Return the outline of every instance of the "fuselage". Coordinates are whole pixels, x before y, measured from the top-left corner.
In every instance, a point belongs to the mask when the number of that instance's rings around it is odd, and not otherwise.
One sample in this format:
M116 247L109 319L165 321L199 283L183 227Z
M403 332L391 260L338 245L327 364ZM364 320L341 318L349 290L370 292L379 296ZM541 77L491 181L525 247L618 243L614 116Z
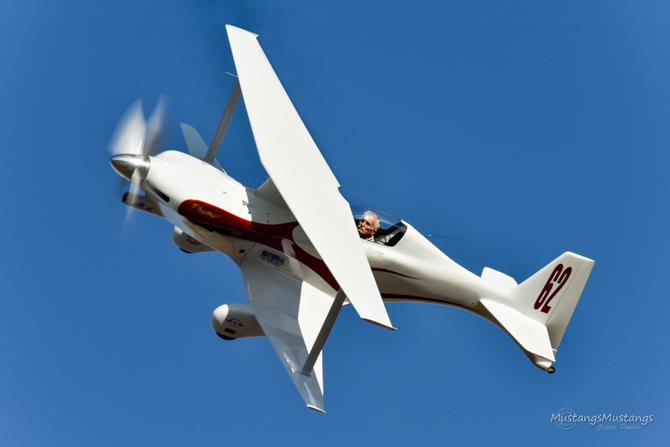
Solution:
M248 189L223 172L202 161L180 152L168 151L150 159L150 168L142 187L149 199L156 202L163 217L189 236L203 244L230 257L238 266L245 262L266 262L290 275L301 278L309 277L313 284L334 297L338 289L337 283L295 218L279 196L270 198L262 189ZM405 232L393 247L360 239L383 299L387 301L414 301L455 306L475 313L489 320L487 313L479 304L480 297L496 297L505 301L506 291L489 283L455 263L406 222L402 222Z

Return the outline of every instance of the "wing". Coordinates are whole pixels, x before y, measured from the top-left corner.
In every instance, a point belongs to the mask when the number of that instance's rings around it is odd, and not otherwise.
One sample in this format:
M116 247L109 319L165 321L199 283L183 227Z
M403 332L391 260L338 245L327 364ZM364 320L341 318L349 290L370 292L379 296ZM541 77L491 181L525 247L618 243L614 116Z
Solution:
M301 372L335 298L323 292L307 282L287 274L272 266L262 263L254 253L250 253L241 265L241 269L249 302L255 308L257 320L308 407L323 412L323 393L322 356L320 352L310 376Z
M227 30L247 112L261 161L272 181L345 294L363 319L388 328L393 329L353 222L353 218L349 205L339 192L339 184L300 118L258 42L256 35L229 25Z

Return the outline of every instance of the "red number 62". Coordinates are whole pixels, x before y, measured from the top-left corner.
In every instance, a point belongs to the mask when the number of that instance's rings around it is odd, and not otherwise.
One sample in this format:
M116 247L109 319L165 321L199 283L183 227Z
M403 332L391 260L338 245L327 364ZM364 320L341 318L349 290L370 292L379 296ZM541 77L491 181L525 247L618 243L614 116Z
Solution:
M553 271L539 295L534 305L534 309L539 309L542 307L541 312L548 313L552 307L548 306L550 302L557 294L566 283L572 271L572 267L569 267L563 271L563 264L558 264ZM559 286L551 293L556 282Z

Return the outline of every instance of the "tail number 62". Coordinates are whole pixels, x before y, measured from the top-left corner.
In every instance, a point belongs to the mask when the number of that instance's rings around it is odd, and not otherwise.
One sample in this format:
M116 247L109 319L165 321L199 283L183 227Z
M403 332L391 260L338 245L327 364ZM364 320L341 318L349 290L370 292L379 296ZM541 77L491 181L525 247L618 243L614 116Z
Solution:
M563 264L558 264L553 271L539 295L534 305L534 309L539 310L541 307L541 312L548 313L551 308L549 304L551 301L558 293L568 280L572 271L571 266L563 270ZM559 286L553 291L555 285Z

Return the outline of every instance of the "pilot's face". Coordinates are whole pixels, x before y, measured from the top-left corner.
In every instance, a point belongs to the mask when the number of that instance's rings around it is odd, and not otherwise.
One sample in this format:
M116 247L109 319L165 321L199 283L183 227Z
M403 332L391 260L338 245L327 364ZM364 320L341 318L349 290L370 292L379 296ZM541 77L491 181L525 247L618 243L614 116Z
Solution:
M374 234L374 229L376 221L372 215L364 215L359 221L357 228L361 238L368 238Z

